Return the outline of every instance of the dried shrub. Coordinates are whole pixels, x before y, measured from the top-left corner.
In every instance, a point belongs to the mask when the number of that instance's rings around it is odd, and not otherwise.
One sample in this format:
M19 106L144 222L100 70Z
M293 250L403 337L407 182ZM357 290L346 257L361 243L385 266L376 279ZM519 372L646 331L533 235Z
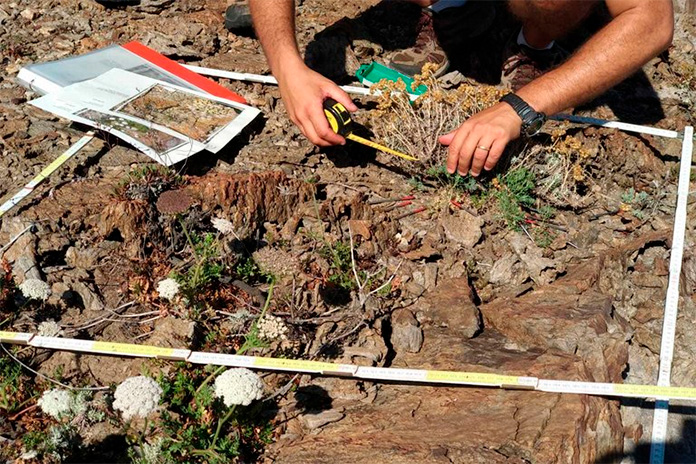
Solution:
M435 66L427 63L420 74L415 77L414 88L423 84L429 89L412 104L406 92L406 84L402 81L394 82L382 81L373 86L373 90L381 91L377 108L370 112L370 125L380 143L418 158L417 163L395 157L391 160L411 175L425 175L430 169L442 166L445 162L447 155L447 148L439 143L439 137L457 128L471 116L497 103L507 91L492 86L463 84L455 90L444 90L442 85L433 75Z
M535 145L521 155L513 159L509 170L524 168L529 170L535 175L536 181L535 195L557 207L568 207L577 208L586 206L591 201L590 174L591 165L596 153L584 146L581 140L571 135L566 135L564 130L556 130L552 135L552 143L548 145Z

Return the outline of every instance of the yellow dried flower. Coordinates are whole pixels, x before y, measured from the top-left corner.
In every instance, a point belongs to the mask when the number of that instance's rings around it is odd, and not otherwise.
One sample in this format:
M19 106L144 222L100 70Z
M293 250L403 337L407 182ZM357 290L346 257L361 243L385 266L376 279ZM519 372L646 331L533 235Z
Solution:
M573 175L573 179L577 182L581 182L585 179L585 175L584 170L579 164L575 164L572 171Z

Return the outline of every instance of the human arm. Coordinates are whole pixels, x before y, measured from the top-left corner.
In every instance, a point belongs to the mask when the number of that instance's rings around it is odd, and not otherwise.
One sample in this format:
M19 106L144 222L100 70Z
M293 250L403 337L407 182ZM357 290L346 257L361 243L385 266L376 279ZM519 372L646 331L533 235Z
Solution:
M588 101L604 92L629 76L671 44L674 27L672 0L605 0L614 19L597 33L564 64L538 78L519 90L517 94L537 111L552 114ZM477 177L482 169L491 170L500 158L508 142L518 137L521 129L521 120L507 103L499 103L472 117L458 129L440 138L441 143L450 146L446 169L453 174L457 170L463 175L468 172ZM489 148L488 152L476 148L480 146Z
M290 118L310 141L317 145L326 146L346 143L345 139L332 131L323 112L323 102L328 96L338 101L352 111L357 110L350 97L333 82L306 66L300 54L295 37L295 0L250 0L249 4L256 33L260 40L272 72L278 81L282 98Z

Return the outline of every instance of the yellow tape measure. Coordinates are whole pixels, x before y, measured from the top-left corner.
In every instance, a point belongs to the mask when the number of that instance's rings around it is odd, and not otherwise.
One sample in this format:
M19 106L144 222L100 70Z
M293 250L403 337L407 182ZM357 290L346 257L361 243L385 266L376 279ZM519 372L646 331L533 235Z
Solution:
M323 103L324 112L331 127L334 132L350 140L370 147L402 158L411 161L419 161L414 157L381 145L356 135L352 133L354 124L351 118L349 111L340 103L328 97Z

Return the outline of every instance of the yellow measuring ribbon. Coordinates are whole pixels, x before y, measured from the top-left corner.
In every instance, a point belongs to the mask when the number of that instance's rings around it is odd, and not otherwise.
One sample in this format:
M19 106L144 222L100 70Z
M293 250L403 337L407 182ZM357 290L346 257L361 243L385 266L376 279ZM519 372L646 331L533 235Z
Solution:
M95 341L92 347L92 350L106 353L119 354L137 356L150 356L171 357L174 353L174 349L170 348L164 348L152 346L120 343L111 342Z
M418 161L418 159L414 157L381 145L351 133L345 137L356 142L370 147L384 152L390 154L397 156L410 161Z

